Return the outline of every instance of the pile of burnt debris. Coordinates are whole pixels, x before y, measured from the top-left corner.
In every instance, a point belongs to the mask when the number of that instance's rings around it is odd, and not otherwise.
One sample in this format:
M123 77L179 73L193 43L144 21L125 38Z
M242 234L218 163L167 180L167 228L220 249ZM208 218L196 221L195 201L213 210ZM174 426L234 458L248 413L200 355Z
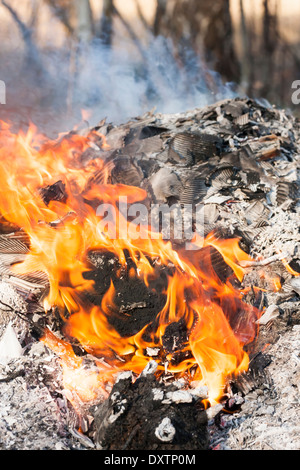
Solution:
M183 212L189 204L203 211L203 234L217 231L224 237L240 237L241 247L253 257L241 287L248 288L247 301L262 310L259 335L251 351L249 371L229 385L228 400L207 410L202 403L208 392L202 387L168 378L155 379L155 361L136 379L130 372L120 375L106 400L77 415L68 402L63 392L62 377L58 360L38 339L46 325L56 332L60 327L60 319L55 316L46 316L40 302L47 287L47 279L42 272L24 276L12 274L9 266L23 260L28 250L28 239L21 229L2 220L0 242L0 299L1 303L0 328L0 448L7 449L137 449L269 449L299 449L300 279L296 274L300 271L299 181L300 159L300 123L291 113L251 99L233 99L183 113L170 115L149 113L117 127L103 120L95 129L105 137L108 148L95 141L81 156L82 165L94 158L103 158L106 170L93 176L98 181L108 175L110 183L136 186L147 191L150 203L178 204ZM118 284L121 308L125 306L131 320L125 327L133 334L146 324L163 305L163 300L150 294L142 283L138 288L129 280ZM97 253L89 253L95 268L93 275L101 297L110 284L109 266L114 263L113 257ZM46 203L52 199L63 200L65 196L61 181L40 191ZM216 272L221 276L225 266L216 259ZM278 279L277 289L270 288L270 280ZM176 240L172 243L179 245L185 240ZM115 324L115 328L122 330L123 325Z

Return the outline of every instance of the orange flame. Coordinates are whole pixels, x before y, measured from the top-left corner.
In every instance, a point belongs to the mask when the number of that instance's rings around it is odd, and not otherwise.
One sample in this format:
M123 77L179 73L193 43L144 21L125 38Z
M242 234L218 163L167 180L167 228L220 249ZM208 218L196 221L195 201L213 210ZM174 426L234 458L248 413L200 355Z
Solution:
M48 328L44 336L41 340L47 346L60 358L63 371L63 383L65 392L68 399L73 404L75 408L82 402L89 402L100 399L107 398L109 394L105 386L110 381L112 376L116 371L108 366L98 362L97 366L93 368L85 366L82 358L75 355L71 345L55 336Z
M89 374L82 368L82 359L76 357L71 347L47 331L43 340L62 360L66 389L75 391L81 400L92 400L96 389L104 389L103 383L118 370L130 369L138 375L152 358L147 353L147 348L157 348L158 373L169 372L202 381L209 389L210 402L220 399L227 379L248 368L248 357L242 348L256 336L257 311L242 301L242 293L232 286L229 279L223 283L214 271L211 261L211 250L217 250L238 280L243 280L244 270L239 264L251 258L239 248L238 239L220 240L212 234L204 240L196 234L193 242L198 249L192 252L176 251L170 241L164 241L160 233L155 233L146 225L140 227L144 237L136 237L135 229L117 207L120 197L126 197L129 204L147 199L147 191L134 187L109 184L109 171L101 154L108 148L104 137L93 131L86 136L70 133L53 142L38 134L34 126L30 126L27 133L14 134L6 123L0 121L0 156L1 166L0 213L8 221L19 226L29 235L30 251L24 262L13 266L14 272L21 274L37 271L47 273L51 289L43 304L46 310L56 306L66 320L65 334L78 340L87 352L106 359L112 369ZM160 275L155 265L172 266L165 295L166 303L153 322L131 337L121 337L111 324L110 318L118 312L114 301L116 293L112 282L100 306L90 305L84 299L84 293L93 291L94 285L84 274L92 269L88 256L90 249L112 252L126 269L126 251L137 268L130 271L130 277L137 276L149 286L149 280ZM51 200L47 205L41 195L40 189L58 182L62 181L66 194L65 200ZM113 205L116 217L104 227L99 221L96 210L100 202ZM185 333L181 343L166 348L165 344L171 323L181 325ZM81 161L81 155L100 140L100 157L87 162ZM116 232L116 237L110 237L112 231Z

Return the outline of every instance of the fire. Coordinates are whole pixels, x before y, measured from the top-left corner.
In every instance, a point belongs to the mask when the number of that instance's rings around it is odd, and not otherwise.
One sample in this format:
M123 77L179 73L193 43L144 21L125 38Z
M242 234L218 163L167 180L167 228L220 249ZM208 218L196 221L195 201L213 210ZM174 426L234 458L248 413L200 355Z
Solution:
M103 363L98 363L97 367L91 368L84 367L83 359L75 355L71 345L56 337L50 330L46 330L45 335L41 340L60 358L63 372L63 383L66 396L75 408L82 402L90 402L98 398L108 397L108 393L105 387L106 382L110 380L114 370Z
M218 401L222 395L228 379L248 369L248 357L243 348L255 338L258 312L243 301L243 293L234 287L231 279L222 282L212 267L211 256L213 250L217 251L232 271L232 278L242 281L244 273L241 262L251 258L240 249L237 239L221 240L212 234L203 239L197 233L193 242L197 250L191 252L174 249L170 241L165 241L160 233L154 233L146 223L139 228L143 236L137 237L135 226L126 219L119 206L119 201L125 198L129 204L147 199L146 191L136 187L109 184L109 168L102 157L108 146L104 137L96 132L91 132L84 136L73 133L63 135L53 142L39 134L33 125L25 132L14 133L6 123L0 122L0 155L1 167L0 213L7 221L23 229L30 239L30 251L24 262L14 266L13 271L20 274L41 271L47 274L50 286L44 305L46 311L57 307L65 321L64 333L69 340L76 338L87 352L97 359L104 358L108 366L103 368L99 359L97 371L87 371L67 341L60 340L47 329L43 341L61 358L65 388L85 401L94 399L98 390L106 394L105 384L114 380L114 375L121 370L130 370L139 375L150 360L157 360L159 375L168 372L201 382L208 386L210 403ZM148 287L160 275L159 266L169 267L168 284L165 293L165 304L154 320L132 336L121 337L109 320L115 315L121 315L115 303L116 291L112 281L100 305L89 304L84 294L94 291L94 283L84 275L93 269L88 256L91 250L114 253L123 269L127 269L125 252L129 255L136 268L131 267L129 275L143 280ZM41 190L59 182L64 191L64 197L47 201L42 196ZM102 224L96 211L100 203L112 205L113 218ZM170 325L180 325L184 333L179 344L167 344L166 338L170 336ZM99 157L86 162L80 157L94 145L98 146ZM158 356L152 357L146 353L154 347Z

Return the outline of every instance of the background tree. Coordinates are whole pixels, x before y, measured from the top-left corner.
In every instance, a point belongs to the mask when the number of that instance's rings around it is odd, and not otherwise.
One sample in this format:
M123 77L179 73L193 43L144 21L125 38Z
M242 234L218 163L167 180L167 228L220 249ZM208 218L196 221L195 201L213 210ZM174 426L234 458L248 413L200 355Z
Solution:
M279 9L284 0L251 0L260 10L249 12L249 2L244 0L148 0L127 0L136 6L136 15L130 18L119 0L30 0L0 0L0 11L6 12L6 19L17 31L10 54L6 36L2 37L2 48L0 52L0 64L4 64L1 79L14 79L14 93L8 101L20 109L20 101L27 114L29 108L43 109L43 114L50 105L57 115L66 110L71 116L77 107L86 105L82 100L87 95L87 105L107 106L108 99L121 109L126 103L136 104L136 113L140 112L140 103L145 108L160 105L167 99L167 104L176 103L194 92L207 93L212 99L219 96L218 92L226 82L233 82L238 93L267 99L278 106L291 106L291 84L300 74L299 38L292 41L288 39L288 31L282 30ZM41 28L51 27L41 22L45 12L50 15L49 24L53 29L55 22L60 26L63 35L60 48L41 42ZM146 8L150 3L154 6L152 20L147 13ZM16 67L17 58L22 60L22 69ZM202 101L187 101L187 105L196 105ZM118 56L118 48L123 51ZM12 109L7 105L6 112ZM109 85L116 87L110 90Z

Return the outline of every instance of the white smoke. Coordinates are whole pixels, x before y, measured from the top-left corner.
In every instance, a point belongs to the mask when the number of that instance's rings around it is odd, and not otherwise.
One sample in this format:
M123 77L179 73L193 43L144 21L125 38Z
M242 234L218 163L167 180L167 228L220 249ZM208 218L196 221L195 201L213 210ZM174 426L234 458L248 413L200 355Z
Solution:
M126 44L109 52L99 43L93 44L88 51L84 51L81 55L84 64L77 79L76 88L76 105L91 107L98 118L104 114L110 121L119 122L144 113L155 107L157 112L168 113L182 112L189 109L203 106L224 98L231 98L235 95L230 84L223 84L219 75L206 69L202 66L201 59L190 51L187 62L181 66L176 62L171 41L162 37L153 38L144 52L143 58L134 58L129 51L133 47L126 49Z
M154 108L157 112L176 113L210 104L224 98L232 98L235 94L231 84L224 84L219 75L206 69L201 60L192 50L187 49L183 63L179 64L176 59L171 41L162 37L152 38L141 54L129 40L111 48L105 46L99 41L74 49L74 45L60 50L40 50L38 59L35 55L33 62L28 55L25 62L16 59L17 64L13 64L14 58L10 56L10 67L3 69L0 76L7 84L7 109L14 108L13 118L19 114L24 119L30 119L43 130L59 132L71 128L81 120L81 109L89 110L91 115L90 125L94 125L105 117L111 122L117 124L142 114Z

